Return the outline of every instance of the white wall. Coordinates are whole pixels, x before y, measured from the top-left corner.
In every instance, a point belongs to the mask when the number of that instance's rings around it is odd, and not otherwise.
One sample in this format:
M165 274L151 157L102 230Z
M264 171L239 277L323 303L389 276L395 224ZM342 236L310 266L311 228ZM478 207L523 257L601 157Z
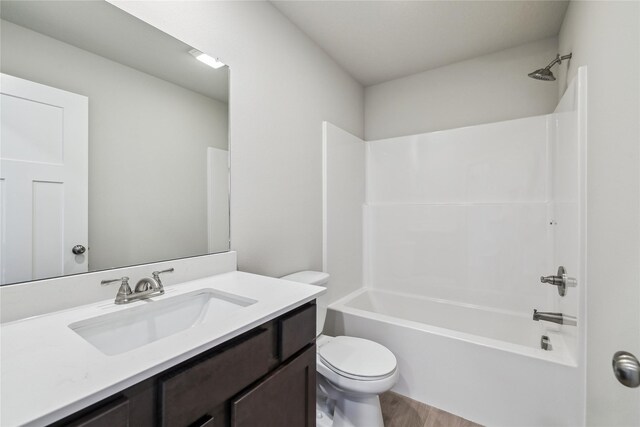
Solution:
M2 21L2 72L86 96L89 103L89 269L96 270L207 253L206 151L209 146L228 149L228 116L227 105L194 92L6 21Z
M202 2L130 2L113 0L114 4L198 49L219 57L231 67L230 109L231 193L231 247L238 251L239 269L247 271L276 276L303 269L322 269L322 120L328 120L358 136L363 134L363 88L268 2L234 2L230 1Z
M559 37L559 49L561 53L574 52L566 74L561 67L559 75L560 92L564 91L567 80L575 76L579 66L588 65L588 122L587 251L587 424L592 425L640 425L640 389L625 388L616 381L611 370L611 359L615 351L628 350L640 358L640 306L640 188L638 175L640 159L640 2L572 1L569 6Z
M372 140L427 132L551 113L557 104L557 86L555 82L544 82L533 80L526 75L530 72L547 65L557 54L557 38L551 38L486 55L365 88L365 140Z

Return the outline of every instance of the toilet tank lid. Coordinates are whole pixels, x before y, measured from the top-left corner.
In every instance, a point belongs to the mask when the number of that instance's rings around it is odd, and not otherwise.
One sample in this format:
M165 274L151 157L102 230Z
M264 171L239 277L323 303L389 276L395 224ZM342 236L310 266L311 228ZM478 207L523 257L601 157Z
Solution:
M326 285L330 277L328 273L315 271L301 271L281 277L282 279L287 280L303 283L322 286L322 285Z

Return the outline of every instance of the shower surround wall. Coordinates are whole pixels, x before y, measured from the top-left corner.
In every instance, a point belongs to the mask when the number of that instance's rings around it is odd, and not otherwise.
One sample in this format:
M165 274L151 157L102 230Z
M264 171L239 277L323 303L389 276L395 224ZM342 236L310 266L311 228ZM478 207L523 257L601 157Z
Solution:
M549 189L549 145L547 115L530 118L376 141L368 142L367 209L369 244L368 265L366 269L367 284L373 288L523 313L528 313L534 308L545 309L547 300L547 289L538 283L540 276L550 274L552 267L550 254L551 228L548 211Z
M370 338L390 348L397 357L400 375L395 391L485 425L532 426L585 425L585 235L586 69L581 69L553 114L397 138L366 142L328 123L324 124L324 269L333 276L326 333ZM578 288L569 288L562 298L554 286L540 283L540 275L553 275L561 264L578 282ZM533 308L577 316L578 327L532 321ZM551 337L551 352L539 348L542 334Z

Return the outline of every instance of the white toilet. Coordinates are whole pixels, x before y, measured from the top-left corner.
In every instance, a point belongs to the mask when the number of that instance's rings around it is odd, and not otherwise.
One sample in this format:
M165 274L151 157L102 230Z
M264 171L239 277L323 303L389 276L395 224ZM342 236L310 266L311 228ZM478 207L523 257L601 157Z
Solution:
M378 395L392 388L398 378L398 372L396 358L390 350L375 342L364 339L344 336L332 337L321 334L324 325L327 309L326 298L323 294L317 301L317 356L316 360L317 378L317 427L384 427ZM311 271L302 271L282 277L281 279L321 286L326 286L330 276L326 273Z

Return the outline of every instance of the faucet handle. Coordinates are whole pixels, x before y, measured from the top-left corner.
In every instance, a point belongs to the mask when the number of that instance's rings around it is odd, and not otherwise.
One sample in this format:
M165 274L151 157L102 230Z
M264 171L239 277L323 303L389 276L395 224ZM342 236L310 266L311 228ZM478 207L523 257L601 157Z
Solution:
M563 280L561 276L551 275L553 276L541 276L540 278L540 282L542 283L546 283L551 284L557 286L561 286Z
M558 270L556 275L548 276L540 276L540 283L547 283L552 285L557 286L558 292L560 296L565 296L567 287L577 287L577 280L574 278L568 276L564 267L560 266Z
M174 268L170 268L168 269L167 269L159 271L155 271L151 274L156 275L157 275L165 273L172 272L174 271Z
M121 286L128 285L128 283L129 277L123 276L125 277L119 278L121 279L116 279L102 280L101 283L102 286L105 286L109 284L117 282L121 282Z
M175 268L171 268L163 270L152 272L152 276L153 278L157 283L160 291L164 293L163 285L160 278L160 274L173 272Z
M105 285L116 282L121 282L117 295L116 294L115 304L123 304L129 302L129 298L133 292L132 291L128 282L130 278L125 276L120 279L102 280L101 285Z

